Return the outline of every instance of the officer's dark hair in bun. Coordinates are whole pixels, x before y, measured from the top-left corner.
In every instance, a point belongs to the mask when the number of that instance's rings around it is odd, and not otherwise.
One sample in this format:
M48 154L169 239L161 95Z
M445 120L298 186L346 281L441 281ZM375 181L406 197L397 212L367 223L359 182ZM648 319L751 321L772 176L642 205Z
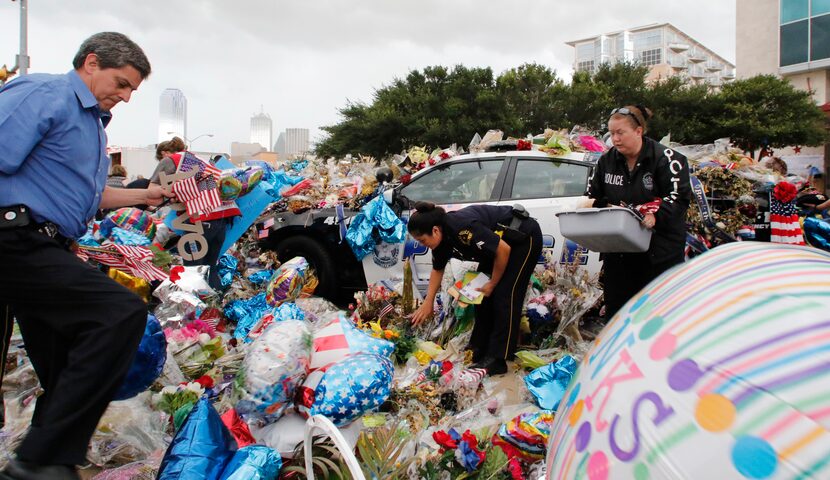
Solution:
M430 202L417 202L415 205L415 211L411 216L408 222L407 228L410 234L414 236L427 235L431 235L433 227L437 226L441 227L443 224L447 215L444 209Z

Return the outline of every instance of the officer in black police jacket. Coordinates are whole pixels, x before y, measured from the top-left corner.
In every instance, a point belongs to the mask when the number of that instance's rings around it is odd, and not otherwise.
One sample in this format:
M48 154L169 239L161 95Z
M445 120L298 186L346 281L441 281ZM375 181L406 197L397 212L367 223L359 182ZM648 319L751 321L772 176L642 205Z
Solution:
M627 301L652 280L671 267L684 261L685 237L686 233L685 218L690 200L689 172L686 158L681 154L645 136L648 121L653 115L646 107L631 105L613 110L608 123L613 147L600 158L589 184L587 195L595 200L593 207L602 207L610 205L648 206L641 208L640 212L647 211L642 224L653 230L650 247L646 253L603 253L603 264L606 316L609 320Z
M474 368L484 368L490 376L507 372L506 360L511 360L515 354L523 305L531 274L539 258L542 248L542 236L539 224L520 205L508 206L474 205L448 213L442 208L427 202L418 202L415 206L416 211L409 219L408 230L415 240L431 249L433 265L425 301L413 315L413 323L417 325L432 316L434 300L442 281L444 269L451 257L479 262L478 271L488 273L491 279L481 288L485 298L475 309L475 323L468 348L473 350Z

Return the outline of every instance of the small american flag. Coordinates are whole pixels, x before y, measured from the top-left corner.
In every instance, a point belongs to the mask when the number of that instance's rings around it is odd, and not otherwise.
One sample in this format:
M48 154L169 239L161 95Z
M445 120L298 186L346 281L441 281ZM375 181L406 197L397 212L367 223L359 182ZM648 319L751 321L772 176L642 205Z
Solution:
M796 210L795 202L784 203L775 198L773 194L770 200L770 218L771 236L770 241L774 243L801 245L805 244L802 233L802 230Z
M390 301L386 301L383 306L379 312L378 317L378 319L381 319L386 315L390 313L394 310L394 306Z
M137 277L150 281L155 280L163 280L168 278L168 274L163 270L157 267L152 263L153 255L151 251L145 247L116 245L109 245L101 249L88 249L80 247L87 257L100 263L126 272Z
M171 187L172 191L180 201L184 202L189 216L198 217L210 213L222 205L218 189L218 180L222 171L197 157L189 152L185 152L183 157L179 163L178 172L198 171L195 175L186 179L176 182Z

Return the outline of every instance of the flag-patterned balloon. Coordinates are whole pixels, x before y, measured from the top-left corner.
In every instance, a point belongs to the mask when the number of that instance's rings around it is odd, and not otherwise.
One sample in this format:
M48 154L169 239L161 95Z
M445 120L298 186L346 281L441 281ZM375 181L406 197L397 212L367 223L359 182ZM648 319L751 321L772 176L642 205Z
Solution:
M336 318L315 332L314 337L310 370L314 371L341 360L350 354L367 353L378 354L389 358L394 351L394 344L386 340L373 337L358 328L341 312Z
M361 353L349 356L339 362L311 374L304 383L297 398L297 407L300 414L305 417L321 413L338 426L346 425L368 412L376 410L388 398L395 369L390 359L382 355Z

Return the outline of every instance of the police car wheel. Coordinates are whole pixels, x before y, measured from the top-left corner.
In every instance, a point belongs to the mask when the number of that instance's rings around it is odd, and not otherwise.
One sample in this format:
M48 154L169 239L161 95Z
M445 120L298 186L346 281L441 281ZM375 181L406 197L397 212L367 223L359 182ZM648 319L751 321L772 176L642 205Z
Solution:
M314 270L319 282L314 295L331 299L337 291L336 265L330 254L320 242L306 236L294 236L282 240L275 248L280 261L286 261L296 256L303 256Z

